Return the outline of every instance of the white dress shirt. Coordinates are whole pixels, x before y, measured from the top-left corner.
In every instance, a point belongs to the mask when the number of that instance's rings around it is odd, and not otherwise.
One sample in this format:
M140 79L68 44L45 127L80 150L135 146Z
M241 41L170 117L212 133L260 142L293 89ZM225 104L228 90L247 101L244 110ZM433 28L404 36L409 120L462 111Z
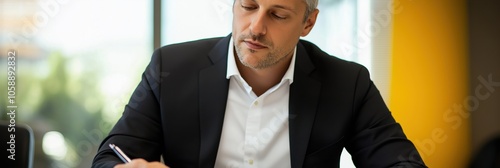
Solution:
M290 158L289 133L288 121L289 103L289 90L293 80L296 52L295 48L291 63L280 83L272 87L260 96L256 96L252 89L242 77L236 65L234 51L233 39L231 38L228 49L227 77L230 81L226 109L223 126L215 167L220 168L238 167L239 168L249 167L264 168L282 168L291 167Z

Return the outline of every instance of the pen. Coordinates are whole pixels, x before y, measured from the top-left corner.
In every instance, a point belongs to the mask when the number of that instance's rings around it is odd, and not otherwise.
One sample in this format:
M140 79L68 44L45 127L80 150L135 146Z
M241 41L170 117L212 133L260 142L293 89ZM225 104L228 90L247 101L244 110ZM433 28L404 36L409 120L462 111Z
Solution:
M118 156L124 163L128 163L131 162L130 158L124 153L123 152L119 147L113 144L109 144L109 146Z

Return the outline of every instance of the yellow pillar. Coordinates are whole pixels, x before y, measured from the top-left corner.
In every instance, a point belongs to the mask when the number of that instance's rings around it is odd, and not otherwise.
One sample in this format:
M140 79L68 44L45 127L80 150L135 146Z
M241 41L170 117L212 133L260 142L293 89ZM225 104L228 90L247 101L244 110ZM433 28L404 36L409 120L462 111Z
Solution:
M467 31L466 0L394 0L394 6L397 12L393 14L392 59L392 70L390 107L396 120L401 123L406 134L415 144L424 160L429 167L444 168L455 168L466 167L469 161L470 153L469 108L474 105L468 98L468 84Z

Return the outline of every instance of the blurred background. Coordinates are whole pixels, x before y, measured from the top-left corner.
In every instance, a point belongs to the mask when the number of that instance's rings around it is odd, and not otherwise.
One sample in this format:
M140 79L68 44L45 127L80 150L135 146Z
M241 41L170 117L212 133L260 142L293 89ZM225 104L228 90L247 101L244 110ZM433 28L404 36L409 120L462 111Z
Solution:
M7 56L9 51L15 51L17 59L16 79L16 123L23 123L32 127L35 139L34 167L89 167L100 143L120 116L155 48L174 43L218 36L227 36L231 30L233 0L185 0L181 1L165 0L105 0L0 0L0 118L3 122L11 120L7 113ZM407 135L415 144L421 155L429 167L451 168L468 167L487 143L500 135L500 13L499 2L483 0L320 0L318 21L311 34L303 39L311 41L327 52L338 57L365 65L370 71L372 77L397 121L401 124ZM348 152L343 153L341 167L353 167Z

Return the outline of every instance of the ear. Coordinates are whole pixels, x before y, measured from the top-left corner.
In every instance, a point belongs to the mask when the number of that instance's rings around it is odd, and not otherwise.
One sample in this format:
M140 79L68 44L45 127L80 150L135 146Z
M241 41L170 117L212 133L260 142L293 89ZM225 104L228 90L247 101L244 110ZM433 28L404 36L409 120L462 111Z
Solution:
M307 19L304 24L304 27L302 31L301 36L304 37L308 35L314 26L316 22L316 21L319 11L320 10L316 9L314 11L310 13Z

